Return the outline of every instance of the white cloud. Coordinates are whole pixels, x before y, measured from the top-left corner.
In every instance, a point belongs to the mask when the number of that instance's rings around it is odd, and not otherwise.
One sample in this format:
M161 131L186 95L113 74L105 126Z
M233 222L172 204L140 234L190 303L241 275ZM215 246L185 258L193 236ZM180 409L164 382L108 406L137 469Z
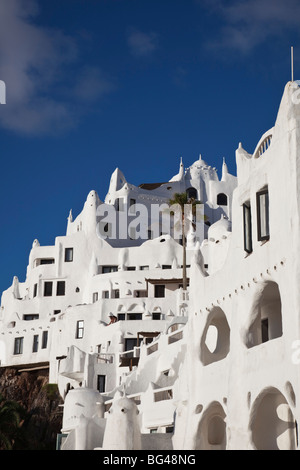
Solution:
M128 44L132 54L138 57L146 57L150 55L157 49L158 45L158 36L155 32L146 33L136 30L129 32L128 39Z
M254 48L270 38L280 36L283 31L298 30L300 25L300 2L296 0L248 0L242 1L234 0L230 2L222 0L205 0L202 4L213 14L221 17L223 21L223 25L215 40L211 41L208 45L211 48L231 49L245 54L251 52Z
M94 101L111 92L116 88L111 78L107 78L104 74L98 67L90 66L86 66L79 74L73 90L72 89L73 96L86 103Z
M7 129L26 134L55 133L63 131L76 125L80 114L80 108L77 104L83 101L85 92L86 100L92 93L94 99L99 98L110 91L109 82L102 77L99 70L95 67L79 74L83 82L80 89L79 77L75 80L71 77L68 68L69 64L76 68L79 60L79 50L75 40L62 32L54 29L43 28L35 24L39 9L38 0L0 0L0 78L5 81L7 94L6 98L7 104L0 108L0 125ZM70 86L68 90L63 91L63 83L69 79ZM87 87L93 84L93 91Z

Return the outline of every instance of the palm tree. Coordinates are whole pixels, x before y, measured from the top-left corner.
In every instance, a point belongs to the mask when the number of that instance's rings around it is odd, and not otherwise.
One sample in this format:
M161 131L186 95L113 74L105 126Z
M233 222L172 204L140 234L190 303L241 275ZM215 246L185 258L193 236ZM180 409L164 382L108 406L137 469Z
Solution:
M0 450L11 450L14 448L14 444L21 436L20 430L22 425L23 419L25 418L26 412L22 406L18 403L14 401L6 400L0 393Z
M169 201L169 205L174 207L171 207L171 212L174 216L176 209L180 211L181 219L181 233L182 237L183 257L183 290L187 290L186 257L186 235L189 225L195 226L194 225L193 221L186 218L185 210L184 210L187 205L189 206L191 216L194 216L196 212L196 206L202 203L201 202L193 198L188 197L187 192L181 193L175 193Z

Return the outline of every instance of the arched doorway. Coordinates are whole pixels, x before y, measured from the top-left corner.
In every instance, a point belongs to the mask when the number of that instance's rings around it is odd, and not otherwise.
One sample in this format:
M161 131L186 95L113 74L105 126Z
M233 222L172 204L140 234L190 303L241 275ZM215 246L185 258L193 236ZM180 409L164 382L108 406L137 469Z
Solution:
M227 438L226 433L226 426L225 419L226 415L223 408L219 402L212 402L204 412L200 422L198 428L196 439L196 450L225 450Z
M279 337L282 336L282 323L281 298L279 288L276 282L272 281L268 281L260 285L254 298L250 315L250 320L248 329L247 329L245 341L247 347L249 348Z
M298 438L298 430L296 422L291 409L283 394L276 388L271 387L264 390L257 398L253 404L249 426L251 432L253 445L258 450L293 450L297 448Z

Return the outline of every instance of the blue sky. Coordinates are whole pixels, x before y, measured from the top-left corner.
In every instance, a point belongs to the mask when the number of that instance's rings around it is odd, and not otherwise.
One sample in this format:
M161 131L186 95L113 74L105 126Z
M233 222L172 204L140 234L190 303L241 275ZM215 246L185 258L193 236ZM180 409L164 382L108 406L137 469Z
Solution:
M36 237L42 245L54 244L56 236L65 234L67 219L71 207L75 216L80 212L89 191L93 189L104 199L112 172L117 166L123 171L128 181L134 184L169 180L177 172L181 155L186 166L191 165L201 153L203 158L220 171L224 156L231 172L235 174L235 150L241 140L245 149L251 153L262 134L273 126L284 87L290 79L290 47L294 46L295 80L300 67L300 1L293 0L244 0L0 0L0 79L6 82L6 105L0 105L1 173L0 197L1 229L0 258L0 292L9 287L15 274L24 282L29 252Z

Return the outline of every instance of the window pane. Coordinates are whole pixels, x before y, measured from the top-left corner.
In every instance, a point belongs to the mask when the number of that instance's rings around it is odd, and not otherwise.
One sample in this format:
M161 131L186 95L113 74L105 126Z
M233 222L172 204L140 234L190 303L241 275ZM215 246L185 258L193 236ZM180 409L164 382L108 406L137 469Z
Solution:
M34 335L33 340L33 347L32 352L36 352L38 351L38 347L39 335Z
M258 239L260 240L264 240L269 238L269 206L268 193L269 192L266 191L259 193L257 195L257 200L258 222Z
M160 298L165 296L165 285L155 285L155 296L156 298Z
M97 388L100 393L104 393L105 391L105 380L106 376L104 375L98 375L97 378Z
M14 349L14 354L22 354L23 352L23 342L24 338L22 337L18 337L20 338L15 338Z
M103 266L102 269L102 273L106 273L117 272L118 270L118 266Z
M66 248L65 251L65 262L72 262L73 260L73 248Z
M44 285L44 296L52 296L52 282L45 282Z
M37 290L38 284L36 284L38 283L34 284L33 295L33 297L36 297L37 295Z
M79 339L83 338L84 326L84 321L78 321L77 323L76 338Z
M43 331L42 338L42 349L43 349L47 348L48 336L48 331Z
M244 248L246 252L251 253L252 251L252 236L251 215L251 208L249 203L247 203L243 205L244 215Z
M57 296L61 296L65 295L65 281L58 281L57 284L57 290L56 294Z

